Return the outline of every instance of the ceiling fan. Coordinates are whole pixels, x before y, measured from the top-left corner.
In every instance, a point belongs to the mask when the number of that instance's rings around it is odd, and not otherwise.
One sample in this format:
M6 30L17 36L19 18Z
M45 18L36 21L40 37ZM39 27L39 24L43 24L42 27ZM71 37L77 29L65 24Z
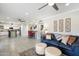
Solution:
M52 4L54 5L51 5L57 12L59 9L56 3ZM37 9L40 10L49 5L51 3L46 3L46 4L39 8Z
M20 19L18 19L18 21L22 22L26 22L24 20Z

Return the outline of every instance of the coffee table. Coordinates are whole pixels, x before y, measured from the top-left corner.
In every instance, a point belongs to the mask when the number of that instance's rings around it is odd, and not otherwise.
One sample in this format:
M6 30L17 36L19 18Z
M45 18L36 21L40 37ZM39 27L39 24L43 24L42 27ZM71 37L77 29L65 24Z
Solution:
M60 56L62 54L61 50L55 47L47 47L45 50L45 56Z

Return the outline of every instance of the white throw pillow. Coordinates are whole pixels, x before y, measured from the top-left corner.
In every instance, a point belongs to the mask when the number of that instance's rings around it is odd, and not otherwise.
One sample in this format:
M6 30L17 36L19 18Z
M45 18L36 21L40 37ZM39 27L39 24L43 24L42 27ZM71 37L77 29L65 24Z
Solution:
M62 44L63 42L66 46L69 36L65 35L66 36L62 36Z
M51 41L51 35L46 35L46 39L50 39Z

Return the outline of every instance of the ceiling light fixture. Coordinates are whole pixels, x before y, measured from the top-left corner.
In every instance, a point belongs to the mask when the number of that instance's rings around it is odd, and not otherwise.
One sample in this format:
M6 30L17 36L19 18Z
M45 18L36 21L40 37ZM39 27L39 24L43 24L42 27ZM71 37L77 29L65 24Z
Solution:
M54 3L48 3L49 7L50 6L54 5Z
M70 4L71 3L66 3L65 6L69 6Z
M10 19L10 17L7 17L7 19Z
M29 15L28 11L27 13L26 11L25 15Z

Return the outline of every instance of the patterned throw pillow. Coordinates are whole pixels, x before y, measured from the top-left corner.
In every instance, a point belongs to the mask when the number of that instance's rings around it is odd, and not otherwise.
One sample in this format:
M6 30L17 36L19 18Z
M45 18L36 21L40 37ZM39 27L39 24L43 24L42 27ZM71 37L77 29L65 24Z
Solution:
M55 34L55 36L57 40L58 41L62 40L62 35L60 34Z
M74 36L69 36L69 38L67 42L67 44L71 45L76 41L76 37Z

